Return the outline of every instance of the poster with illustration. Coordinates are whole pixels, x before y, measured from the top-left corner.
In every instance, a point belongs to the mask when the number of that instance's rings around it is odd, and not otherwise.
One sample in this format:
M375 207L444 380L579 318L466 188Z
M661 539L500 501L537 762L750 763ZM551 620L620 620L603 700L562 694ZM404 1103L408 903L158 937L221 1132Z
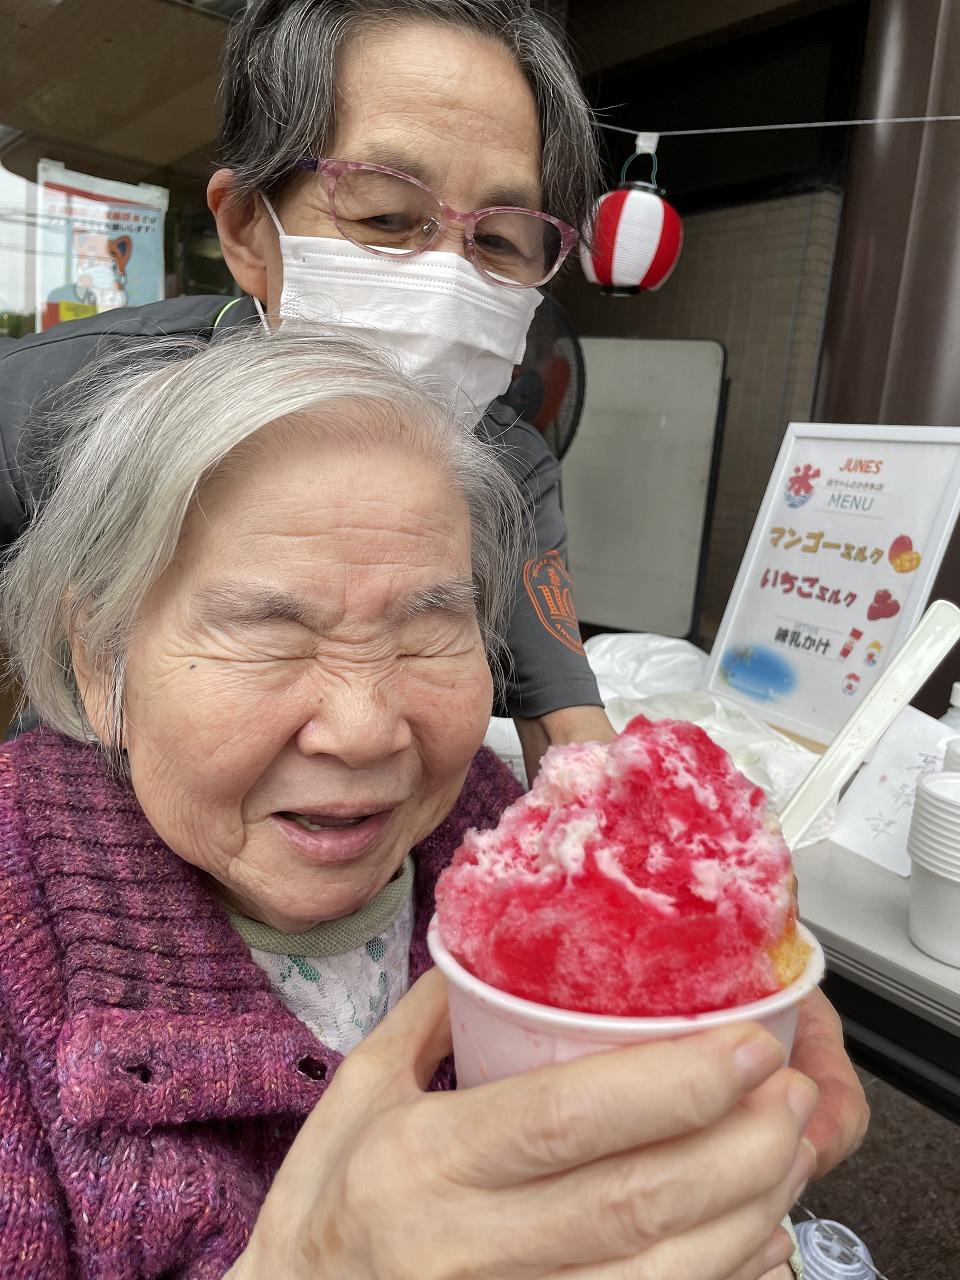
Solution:
M706 671L708 688L741 703L773 724L821 744L829 741L870 688L921 615L960 509L960 428L888 427L791 423L786 434Z
M37 330L45 330L60 322L94 315L109 309L158 301L164 297L163 231L169 193L163 188L146 184L134 185L109 181L65 169L62 164L42 159L38 164L37 257Z

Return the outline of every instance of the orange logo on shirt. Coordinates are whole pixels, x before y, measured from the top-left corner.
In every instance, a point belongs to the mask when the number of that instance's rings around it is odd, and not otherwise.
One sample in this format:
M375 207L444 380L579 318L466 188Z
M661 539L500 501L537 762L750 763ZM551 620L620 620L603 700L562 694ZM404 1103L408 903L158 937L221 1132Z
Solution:
M523 576L524 586L542 624L556 639L578 654L584 654L573 597L571 577L558 551L551 551L526 563Z

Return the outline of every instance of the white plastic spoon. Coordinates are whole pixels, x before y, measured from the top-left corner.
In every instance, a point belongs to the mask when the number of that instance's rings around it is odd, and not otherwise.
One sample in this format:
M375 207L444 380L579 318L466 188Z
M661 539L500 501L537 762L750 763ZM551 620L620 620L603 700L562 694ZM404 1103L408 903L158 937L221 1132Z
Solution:
M960 608L945 599L932 603L896 655L781 811L780 822L785 842L792 853L808 828L843 787L905 706L960 639Z

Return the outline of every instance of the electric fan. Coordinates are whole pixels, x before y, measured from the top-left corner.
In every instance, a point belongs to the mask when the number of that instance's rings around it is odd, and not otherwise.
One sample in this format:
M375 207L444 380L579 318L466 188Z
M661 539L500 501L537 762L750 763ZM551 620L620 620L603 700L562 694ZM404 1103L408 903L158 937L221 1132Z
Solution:
M510 387L501 398L526 421L540 430L554 455L561 460L572 444L583 407L585 376L583 354L573 326L563 307L551 295L545 295L533 318L521 364L516 369Z

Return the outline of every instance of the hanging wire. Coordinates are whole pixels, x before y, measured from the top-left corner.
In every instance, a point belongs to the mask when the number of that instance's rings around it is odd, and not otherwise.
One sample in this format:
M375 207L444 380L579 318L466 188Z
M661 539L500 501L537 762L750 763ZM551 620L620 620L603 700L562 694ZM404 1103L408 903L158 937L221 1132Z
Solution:
M936 122L960 122L960 114L943 115L890 117L749 125L660 131L659 137L681 137L783 130L814 129L889 124L914 124ZM599 128L628 134L636 136L638 130L596 121Z
M642 155L649 155L652 163L650 181L651 186L656 186L657 171L658 163L656 153L652 152L634 151L626 160L621 170L620 183L623 184L626 180L627 171L635 159Z
M808 1219L819 1222L822 1233L833 1242L845 1250L849 1249L847 1242L840 1236L836 1232L828 1223L802 1204L798 1203L794 1208L804 1214ZM860 1255L859 1260L863 1262L873 1273L875 1280L889 1280L889 1278L879 1271L869 1262Z

